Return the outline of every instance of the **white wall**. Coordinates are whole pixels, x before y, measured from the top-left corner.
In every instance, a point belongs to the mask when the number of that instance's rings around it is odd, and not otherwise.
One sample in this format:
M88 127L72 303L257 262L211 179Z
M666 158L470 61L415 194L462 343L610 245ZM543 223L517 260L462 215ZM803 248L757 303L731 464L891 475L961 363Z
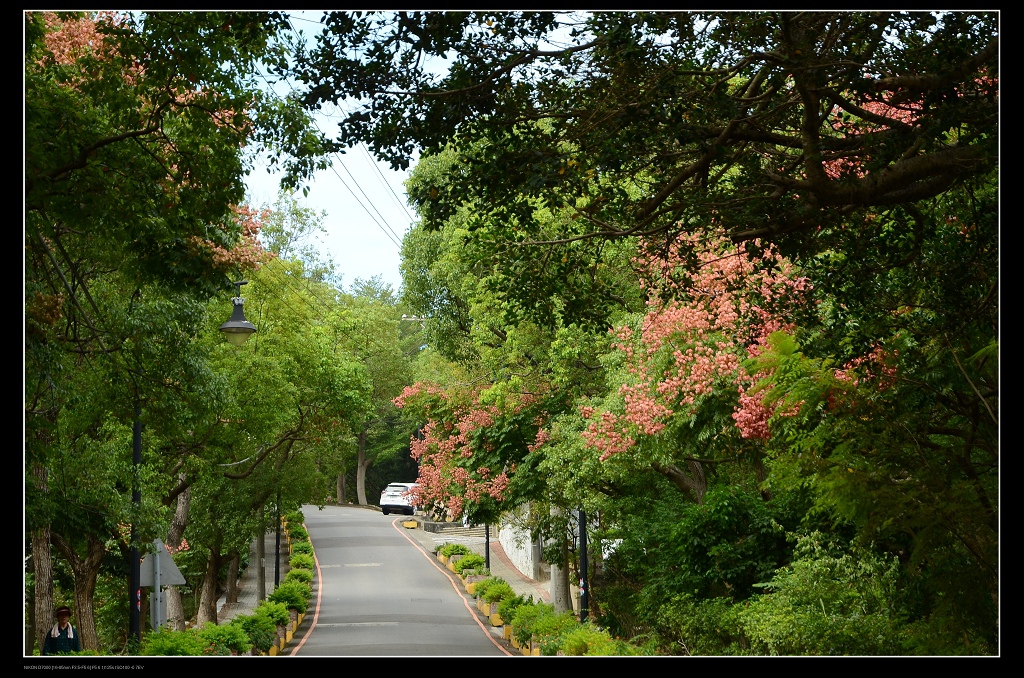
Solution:
M529 510L529 506L523 506L513 513L503 516L500 522L498 538L502 548L511 561L521 573L530 578L536 578L537 567L540 565L534 561L534 550L529 531L520 527L524 522Z

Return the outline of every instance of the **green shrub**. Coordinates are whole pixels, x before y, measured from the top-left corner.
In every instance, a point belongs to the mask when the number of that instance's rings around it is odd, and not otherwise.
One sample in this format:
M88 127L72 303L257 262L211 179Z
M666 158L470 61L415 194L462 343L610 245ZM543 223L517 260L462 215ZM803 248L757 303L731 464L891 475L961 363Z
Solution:
M163 629L159 631L147 634L140 645L139 654L143 656L202 656L205 644L196 634L194 630L178 631Z
M265 653L269 651L276 641L277 637L276 623L266 614L254 614L252 615L240 615L234 618L231 623L240 626L246 634L253 646L258 650Z
M313 555L313 548L311 543L307 541L299 541L292 544L292 554L300 554Z
M283 626L288 624L290 620L290 616L288 608L284 603L270 600L266 600L260 602L257 606L254 613L255 616L263 616L267 618L276 626Z
M554 616L554 606L540 601L532 604L525 604L517 607L512 617L511 622L516 639L522 646L529 643L540 620L548 616Z
M289 525L296 525L304 523L304 513L300 510L295 510L285 514L284 518Z
M486 562L484 557L476 553L470 553L462 556L456 563L456 569L465 576L465 571L479 568L483 568Z
M306 569L312 571L314 568L314 561L311 555L305 554L293 554L289 561L289 566L292 568Z
M589 623L584 623L570 630L562 636L560 649L565 656L609 656L618 654L618 648L615 641L608 632Z
M899 563L895 558L873 552L870 547L850 546L834 540L828 535L816 532L798 538L793 561L788 567L779 569L765 588L769 593L753 597L738 615L754 652L775 655L877 655L900 654L900 628L895 602L898 598Z
M750 654L739 613L745 607L733 603L730 599L719 597L700 600L688 594L681 594L658 608L658 616L661 621L660 632L656 640L663 649L671 648L673 655L681 649L685 654L702 656L719 655L739 655Z
M492 576L477 583L474 590L474 596L483 600L488 588L498 583L505 583L504 580L499 577Z
M300 523L295 525L289 525L287 531L290 539L294 542L305 542L309 541L309 536L307 531Z
M513 617L517 608L521 606L534 603L531 595L528 600L520 595L510 597L507 597L499 602L498 613L503 620L507 623L511 623Z
M294 568L289 570L285 578L285 582L295 580L307 585L311 583L313 575L311 570L303 568Z
M205 645L203 655L227 655L248 653L253 645L248 635L240 625L230 624L219 625L209 622L197 631L197 636Z
M449 557L456 554L468 555L473 552L466 545L458 543L446 543L439 548L438 551L443 557Z
M538 619L533 631L541 650L541 656L554 656L561 647L562 638L569 632L577 628L581 625L572 612L568 611L559 614L546 615Z
M516 594L510 585L506 582L500 581L488 587L483 595L485 601L491 603L499 603L505 599L514 598Z
M295 610L300 613L304 613L308 607L310 596L311 598L311 588L307 585L293 580L281 583L278 587L268 598L270 601L283 603L287 608Z

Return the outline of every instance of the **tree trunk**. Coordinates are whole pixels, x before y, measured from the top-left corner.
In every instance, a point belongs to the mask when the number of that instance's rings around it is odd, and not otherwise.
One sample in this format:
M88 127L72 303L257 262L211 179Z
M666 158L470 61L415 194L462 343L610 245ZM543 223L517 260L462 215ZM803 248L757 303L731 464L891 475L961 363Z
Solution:
M347 495L347 481L345 468L343 468L337 477L337 492L338 504L342 506L348 504Z
M767 470L763 462L763 458L759 453L754 458L754 465L755 475L761 495L764 501L770 501L773 497L771 491L765 488L764 484L767 479Z
M53 596L53 571L50 547L50 530L48 525L33 532L32 537L32 558L35 577L34 590L33 612L32 616L34 624L30 631L30 638L34 638L41 651L47 633L54 619ZM31 647L26 654L32 655Z
M366 471L373 463L374 459L367 459L366 454L366 446L368 427L363 429L358 438L357 482L357 501L359 505L367 505L365 486Z
M550 571L551 577L549 585L550 601L556 613L560 613L572 609L570 598L570 594L568 574L568 547L563 527L559 526L557 535L559 553L558 562L550 562ZM552 506L550 510L550 516L557 518L563 516L560 508ZM560 521L555 520L556 524Z
M227 576L226 597L226 602L231 603L238 603L238 590L237 583L240 564L240 555L238 550L234 549L229 552L229 563Z
M190 486L179 494L176 501L176 509L168 533L166 544L172 553L181 547L184 531L188 522L190 506ZM167 586L166 591L167 627L176 631L185 631L185 622L183 604L181 593L177 586ZM185 474L183 473L178 476L181 481L185 481Z
M23 635L24 650L24 654L28 656L32 655L35 639L35 619L34 586L30 594L30 589L26 587L24 593L24 608L26 617L24 621L25 627L25 631ZM28 555L25 559L26 577L34 579L34 558L32 555L32 541L30 538Z
M82 650L99 650L98 635L96 629L93 605L97 580L101 565L106 553L104 542L91 532L86 534L86 553L84 557L80 556L62 534L54 533L51 536L54 544L69 563L74 576L75 626L80 635Z
M48 524L33 531L31 538L32 558L32 565L35 576L34 585L34 599L30 618L32 623L27 635L26 646L30 644L34 638L38 648L42 649L45 636L54 621L53 604L53 570L50 546L50 526ZM33 466L33 475L37 478L40 491L45 493L48 489L47 469L39 464ZM29 647L26 654L31 656L33 648Z
M683 493L699 505L703 503L703 497L707 489L707 482L702 464L694 460L688 460L687 464L690 474L674 464L664 465L652 463L651 467L656 471L664 475Z
M218 597L217 584L217 574L221 563L221 559L218 552L219 548L212 548L207 558L206 571L203 579L199 607L197 614L196 626L201 626L208 622L217 623L217 601Z

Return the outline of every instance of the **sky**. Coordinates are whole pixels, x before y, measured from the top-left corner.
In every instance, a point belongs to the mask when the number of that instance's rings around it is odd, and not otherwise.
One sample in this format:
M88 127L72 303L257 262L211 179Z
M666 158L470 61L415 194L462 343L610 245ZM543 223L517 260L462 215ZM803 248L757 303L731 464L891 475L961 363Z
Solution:
M323 256L332 258L345 288L349 287L356 278L368 278L378 275L396 291L401 288L400 259L400 239L412 225L414 212L405 205L404 181L407 173L393 171L387 164L374 161L364 147L357 147L342 155L333 155L331 169L316 173L309 183L310 190L304 198L300 190L294 197L303 205L325 214L321 224L327 232L315 243ZM263 164L259 160L246 182L250 204L260 206L273 204L277 196L280 176L269 174Z
M386 163L375 161L365 147L360 146L332 157L332 167L316 173L310 182L308 195L304 197L300 191L295 196L300 204L326 214L322 222L327 233L316 243L321 253L334 261L343 286L347 288L358 278L364 279L378 275L396 291L400 289L400 241L413 223L415 213L405 205L404 183L408 172L396 172ZM280 176L269 174L261 159L257 159L253 170L246 181L249 203L257 207L273 203L277 196ZM291 13L294 27L309 38L318 31L320 12L297 11ZM332 120L330 106L324 105L324 111L315 119L321 130L333 136L337 126L337 116Z

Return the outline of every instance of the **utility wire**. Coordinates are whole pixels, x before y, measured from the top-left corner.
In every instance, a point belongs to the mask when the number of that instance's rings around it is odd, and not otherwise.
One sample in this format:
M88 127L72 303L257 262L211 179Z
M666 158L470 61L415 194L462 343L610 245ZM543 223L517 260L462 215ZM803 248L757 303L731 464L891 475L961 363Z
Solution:
M370 164L376 171L383 186L388 189L396 205L405 211L411 221L415 220L414 215L410 212L406 203L400 199L389 182L386 180L377 163L369 152L364 143L360 142L359 146L365 156Z
M349 185L345 181L343 177L339 174L332 164L331 168L332 172L336 175L345 187L346 187L356 200L364 209L374 222L382 231L385 235L396 247L401 248L401 243L392 234L387 231L391 231L390 226L386 229L373 215L370 211L362 202Z
M366 193L345 164L340 153L336 153L337 160L367 202L363 202L352 188L337 171L334 166L334 161L331 165L331 170L375 223L396 247L401 248L402 237L397 234ZM385 185L397 201L397 196L392 188L384 179L376 163L370 162L377 171ZM316 23L300 17L294 17L289 14L289 24L293 32L298 33L291 21L293 18ZM273 86L261 71L261 75L268 86ZM314 119L314 124L320 133L324 134ZM400 206L408 213L408 209L399 201ZM380 221L374 216L373 211L380 217ZM364 146L363 151L369 155Z

